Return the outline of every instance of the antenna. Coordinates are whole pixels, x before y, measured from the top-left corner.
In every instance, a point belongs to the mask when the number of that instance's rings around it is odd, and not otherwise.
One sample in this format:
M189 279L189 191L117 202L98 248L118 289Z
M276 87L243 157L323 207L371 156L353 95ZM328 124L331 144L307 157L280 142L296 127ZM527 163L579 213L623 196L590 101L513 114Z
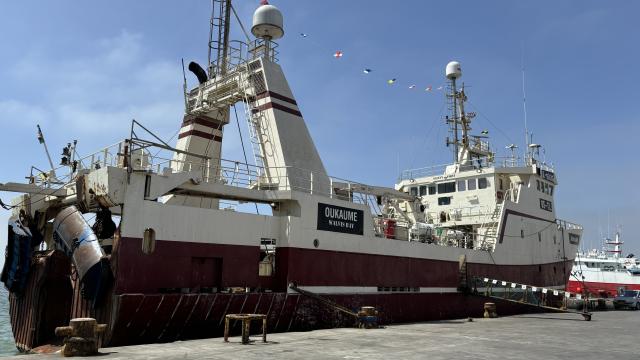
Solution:
M229 44L231 5L231 0L212 0L212 10L210 20L210 29L208 49L208 70L209 78L215 77L216 73L222 75L227 72L227 59ZM215 50L215 61L212 57ZM216 34L217 38L213 39Z
M460 63L456 61L452 61L447 64L445 72L447 78L450 82L451 93L446 96L451 99L452 118L446 121L453 125L451 129L453 133L453 141L447 141L447 144L454 144L453 153L454 163L458 163L458 148L459 144L458 133L458 126L459 118L457 105L458 93L456 86L456 79L462 76Z
M526 98L525 83L525 76L524 53L524 42L522 42L521 47L521 63L522 85L523 109L524 116L525 138L525 144L527 151L527 155L529 155L529 136L527 118Z

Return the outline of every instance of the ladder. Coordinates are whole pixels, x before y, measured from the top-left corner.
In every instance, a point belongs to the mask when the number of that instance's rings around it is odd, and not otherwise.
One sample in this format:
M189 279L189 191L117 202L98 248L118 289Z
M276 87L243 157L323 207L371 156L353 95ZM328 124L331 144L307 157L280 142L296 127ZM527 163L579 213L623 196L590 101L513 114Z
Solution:
M266 158L267 153L274 157L276 153L271 139L273 139L270 129L269 122L264 111L260 110L258 105L258 101L256 96L257 90L256 84L252 84L251 75L254 72L247 67L245 71L240 71L239 86L241 87L245 112L245 118L247 119L251 146L257 171L257 181L256 186L260 187L261 183L266 183L270 186L277 186L279 179L278 168L270 168Z
M482 237L481 242L479 247L482 249L488 249L495 248L495 244L497 243L497 234L499 223L499 219L501 212L502 208L502 204L497 204L493 211L488 220L481 225L479 233L481 233Z

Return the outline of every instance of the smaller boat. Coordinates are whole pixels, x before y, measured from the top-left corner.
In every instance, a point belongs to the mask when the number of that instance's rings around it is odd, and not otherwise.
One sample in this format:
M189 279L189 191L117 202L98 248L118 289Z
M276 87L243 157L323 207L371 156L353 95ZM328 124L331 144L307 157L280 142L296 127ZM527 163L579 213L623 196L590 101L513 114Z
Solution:
M605 237L605 248L601 250L594 249L587 252L579 251L575 259L568 285L568 291L575 292L585 292L595 296L604 297L613 297L625 290L640 290L640 259L636 258L634 254L628 254L625 258L622 253L622 247L623 243L620 238L620 233L617 231L614 240Z

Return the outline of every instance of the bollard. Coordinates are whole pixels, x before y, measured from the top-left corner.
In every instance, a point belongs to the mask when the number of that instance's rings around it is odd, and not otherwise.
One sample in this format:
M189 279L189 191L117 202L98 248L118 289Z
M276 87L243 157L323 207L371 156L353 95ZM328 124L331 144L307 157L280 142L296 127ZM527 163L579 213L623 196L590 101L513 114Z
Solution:
M79 356L88 356L98 354L98 336L106 330L107 324L97 324L96 320L92 318L75 318L70 321L70 325L56 328L54 333L58 336L65 336L64 345L61 352L64 357Z
M358 318L358 327L367 329L378 328L378 316L379 314L375 307L369 306L364 306L357 312Z
M498 316L496 310L496 304L491 302L488 302L484 304L484 318L497 318Z

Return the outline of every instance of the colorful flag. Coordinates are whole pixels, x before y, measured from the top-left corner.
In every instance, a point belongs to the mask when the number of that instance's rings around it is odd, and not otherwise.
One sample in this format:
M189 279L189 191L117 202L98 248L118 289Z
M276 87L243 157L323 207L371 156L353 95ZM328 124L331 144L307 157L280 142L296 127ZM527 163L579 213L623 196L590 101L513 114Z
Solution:
M372 72L372 70L368 68L364 68L366 69L363 69L363 73L368 74Z
M432 91L432 86L428 86L425 90L426 91Z
M482 135L486 135L490 132L487 130L482 130L481 133Z
M409 89L413 89L417 86L414 84L413 84L409 86Z
M268 0L261 0L260 3L262 5L269 5Z
M336 51L333 56L337 59L341 58L343 55L342 51Z
M300 33L300 36L304 38L306 38L308 35L305 33Z

